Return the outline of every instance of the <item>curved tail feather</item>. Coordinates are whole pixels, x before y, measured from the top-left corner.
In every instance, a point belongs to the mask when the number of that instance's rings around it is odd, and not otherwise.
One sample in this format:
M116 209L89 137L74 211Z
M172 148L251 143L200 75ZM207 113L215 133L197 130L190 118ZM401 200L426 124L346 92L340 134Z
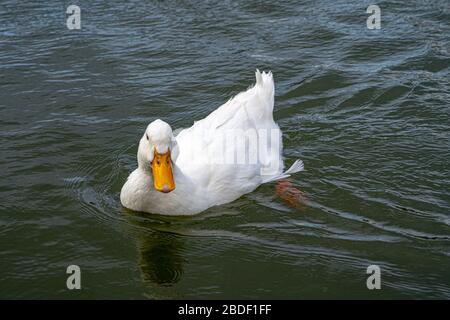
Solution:
M293 174L304 170L304 164L302 160L298 159L291 165L291 167L289 169L279 175L275 176L270 176L264 179L263 178L263 183L271 182L274 181L286 178L292 175Z

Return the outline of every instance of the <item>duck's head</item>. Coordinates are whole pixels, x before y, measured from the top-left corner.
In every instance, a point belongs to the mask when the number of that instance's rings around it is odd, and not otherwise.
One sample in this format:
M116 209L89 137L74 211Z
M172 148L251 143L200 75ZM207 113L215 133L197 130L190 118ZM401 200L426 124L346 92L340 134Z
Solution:
M176 156L173 151L176 145L170 125L163 121L158 119L149 124L140 141L137 155L138 161L138 166L152 175L153 179L153 185L156 190L165 193L173 191L176 187L174 179L172 165L173 156Z

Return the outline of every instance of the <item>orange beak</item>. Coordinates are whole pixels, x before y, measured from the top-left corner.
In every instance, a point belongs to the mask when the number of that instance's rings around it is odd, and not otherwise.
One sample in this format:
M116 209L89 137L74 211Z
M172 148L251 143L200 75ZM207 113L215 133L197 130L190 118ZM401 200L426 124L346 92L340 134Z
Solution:
M175 184L173 176L171 156L170 150L163 154L158 153L155 147L154 152L154 157L151 165L152 167L153 176L154 184L154 188L159 191L165 193L169 193L175 189Z

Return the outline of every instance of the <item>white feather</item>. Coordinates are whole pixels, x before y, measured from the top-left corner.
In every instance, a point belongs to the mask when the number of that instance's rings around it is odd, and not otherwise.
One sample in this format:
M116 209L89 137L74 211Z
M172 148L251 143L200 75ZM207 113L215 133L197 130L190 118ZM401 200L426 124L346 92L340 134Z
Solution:
M237 155L240 151L238 143L224 143L223 139L232 129L250 133L257 132L257 139L261 138L260 132L280 132L278 126L273 119L274 95L274 83L272 73L261 72L257 70L255 74L256 81L255 85L231 99L200 121L196 121L192 127L183 130L174 138L167 124L158 120L149 125L148 134L153 135L147 140L144 135L140 142L138 154L139 164L137 169L131 173L121 192L121 201L124 206L133 210L170 215L188 215L198 213L210 207L233 201L241 196L254 190L261 184L284 178L303 170L303 161L297 160L285 173L283 170L281 135L278 144L270 143L268 136L266 145L267 153L263 154L250 150L246 156L257 158L257 162L248 164L223 163L223 156ZM173 170L176 187L174 191L164 194L153 189L150 166L152 146L159 150L158 142L164 143L163 150L167 141L172 141L170 148L176 155L173 159ZM270 175L262 174L262 167L271 167Z

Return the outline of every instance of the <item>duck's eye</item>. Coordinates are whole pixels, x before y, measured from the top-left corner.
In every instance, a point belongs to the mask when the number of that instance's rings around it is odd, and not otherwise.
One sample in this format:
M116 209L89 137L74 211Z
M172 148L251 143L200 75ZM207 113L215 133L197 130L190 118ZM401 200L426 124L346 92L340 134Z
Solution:
M146 132L146 136L147 142L149 139L149 137L147 133Z

